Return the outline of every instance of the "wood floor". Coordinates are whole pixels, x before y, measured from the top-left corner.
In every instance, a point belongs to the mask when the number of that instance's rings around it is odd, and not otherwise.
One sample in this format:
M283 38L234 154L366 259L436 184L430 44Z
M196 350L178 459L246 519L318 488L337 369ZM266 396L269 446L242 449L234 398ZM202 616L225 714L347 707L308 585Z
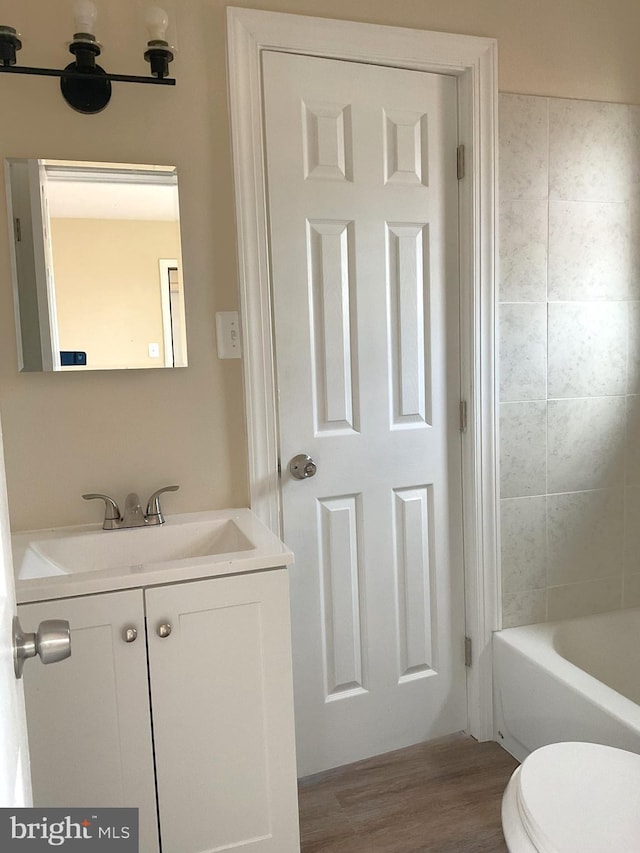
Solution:
M302 853L505 853L506 849L501 830L500 807L502 793L517 762L494 742L480 743L463 734L457 734L383 755L301 780L299 786Z

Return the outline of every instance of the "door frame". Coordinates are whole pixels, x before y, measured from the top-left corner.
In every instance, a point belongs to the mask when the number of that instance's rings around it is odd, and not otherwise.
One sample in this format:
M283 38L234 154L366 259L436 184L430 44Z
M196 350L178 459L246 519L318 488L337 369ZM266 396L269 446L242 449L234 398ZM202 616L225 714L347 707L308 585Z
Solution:
M497 41L492 39L232 7L227 9L227 53L239 264L240 311L244 350L243 365L245 409L247 423L250 502L253 510L276 534L281 530L277 405L274 360L262 99L262 51L273 50L453 75L458 78L460 142L465 146L465 177L459 182L461 399L467 402L467 425L462 434L463 519L466 633L473 647L473 663L467 670L468 732L480 740L493 739L491 636L501 623L497 465L496 333L495 328L497 112Z
M171 307L169 276L170 269L178 269L178 260L175 258L158 258L160 286L161 306L163 336L164 358L164 366L173 368L175 366L174 361L174 346L173 323Z

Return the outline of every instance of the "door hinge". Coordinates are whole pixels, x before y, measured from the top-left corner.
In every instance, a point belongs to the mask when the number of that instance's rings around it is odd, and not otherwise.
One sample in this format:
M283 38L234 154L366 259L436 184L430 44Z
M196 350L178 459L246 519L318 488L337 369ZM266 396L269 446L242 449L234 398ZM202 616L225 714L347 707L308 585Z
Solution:
M461 400L459 410L459 428L461 432L466 432L467 428L467 402Z
M21 223L20 218L16 218L15 221L15 236L16 242L20 243L22 239L21 232Z
M281 476L282 471L281 466L281 462L280 458L278 458L277 463L277 472L278 476Z
M465 146L461 143L457 148L457 176L458 180L462 180L465 176Z
M472 642L471 637L465 636L464 641L464 662L466 667L472 667Z

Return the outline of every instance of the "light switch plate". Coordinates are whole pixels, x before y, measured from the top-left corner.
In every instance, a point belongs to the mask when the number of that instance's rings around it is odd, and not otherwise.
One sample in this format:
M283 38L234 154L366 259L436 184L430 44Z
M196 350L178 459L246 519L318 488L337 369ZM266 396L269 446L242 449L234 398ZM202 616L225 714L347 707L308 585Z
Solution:
M234 311L216 313L216 336L218 357L221 359L227 359L240 358L242 353L241 346L239 321L238 312Z

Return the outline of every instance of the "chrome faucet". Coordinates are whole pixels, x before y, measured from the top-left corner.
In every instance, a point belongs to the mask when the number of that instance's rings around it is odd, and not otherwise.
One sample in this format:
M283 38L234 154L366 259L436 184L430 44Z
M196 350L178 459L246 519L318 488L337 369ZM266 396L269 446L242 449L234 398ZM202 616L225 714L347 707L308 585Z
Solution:
M85 500L102 499L105 503L105 513L103 525L103 529L109 530L161 525L165 522L160 503L160 495L165 492L178 490L179 486L174 485L160 488L149 497L145 510L143 511L138 495L132 492L126 497L124 514L121 513L117 503L108 495L93 493L81 495Z

